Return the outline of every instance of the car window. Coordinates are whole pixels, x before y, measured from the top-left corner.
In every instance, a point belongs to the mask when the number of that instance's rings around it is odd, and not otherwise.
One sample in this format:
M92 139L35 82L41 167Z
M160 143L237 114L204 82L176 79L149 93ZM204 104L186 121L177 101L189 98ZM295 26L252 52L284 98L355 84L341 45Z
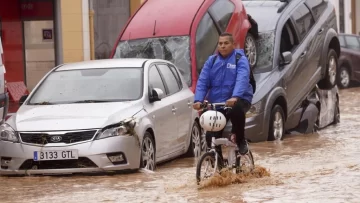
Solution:
M164 94L166 93L164 85L161 77L155 65L151 67L150 66L149 75L149 86L152 88L158 88L162 90Z
M324 0L306 0L306 3L312 11L314 15L315 21L317 21L320 17L321 15L324 11L327 5L327 2Z
M296 29L298 30L300 36L300 41L302 41L313 26L315 22L311 14L309 9L304 5L306 4L302 4L293 12L292 17L294 20L296 25Z
M218 31L217 30L213 21L208 13L206 13L200 22L196 32L196 60L197 70L200 75L200 73L207 58L215 52L217 46L219 35Z
M343 36L339 35L338 37L340 44L341 47L345 47L346 46L345 41Z
M347 45L347 48L355 50L359 50L360 48L359 42L357 37L353 36L345 36L345 40Z
M180 78L179 74L175 67L171 65L169 65L170 68L174 75L175 75L177 83L178 83L180 89L182 89L183 85L182 87L182 82Z
M298 44L299 44L298 39L295 34L295 31L294 26L290 19L288 19L283 28L282 31L280 45L280 51L281 53L289 51L291 52L295 52L294 51Z
M179 91L180 89L180 88L177 82L176 83L176 78L172 71L170 70L169 66L168 66L164 64L157 64L157 66L163 77L165 82L168 89L167 95L171 95Z
M211 6L209 10L211 15L213 16L215 21L219 24L221 30L224 31L225 31L229 23L231 17L234 11L235 7L233 3L232 3L228 0L222 0L220 1L215 1L215 3Z

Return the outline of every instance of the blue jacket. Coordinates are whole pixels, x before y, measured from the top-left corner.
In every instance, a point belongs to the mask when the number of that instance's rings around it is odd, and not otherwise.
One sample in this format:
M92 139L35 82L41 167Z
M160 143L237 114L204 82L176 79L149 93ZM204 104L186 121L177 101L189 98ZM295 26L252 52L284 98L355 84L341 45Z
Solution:
M251 85L249 82L249 76L250 72L248 60L242 49L235 49L228 57L224 58L219 54L213 66L212 64L214 55L210 56L204 65L200 74L197 84L195 94L194 102L203 102L205 98L211 103L224 102L232 97L240 98L246 100L251 104L253 96L253 90ZM236 60L236 53L239 53L242 57L239 59L237 64L235 64Z

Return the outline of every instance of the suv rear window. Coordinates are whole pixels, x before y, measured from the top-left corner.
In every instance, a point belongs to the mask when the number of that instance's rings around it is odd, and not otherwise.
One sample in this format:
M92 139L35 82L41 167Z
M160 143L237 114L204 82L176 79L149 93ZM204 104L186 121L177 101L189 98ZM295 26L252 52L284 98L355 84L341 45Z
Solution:
M309 6L313 13L315 18L315 22L316 21L320 18L321 15L324 11L326 7L327 3L325 0L306 0L306 4Z

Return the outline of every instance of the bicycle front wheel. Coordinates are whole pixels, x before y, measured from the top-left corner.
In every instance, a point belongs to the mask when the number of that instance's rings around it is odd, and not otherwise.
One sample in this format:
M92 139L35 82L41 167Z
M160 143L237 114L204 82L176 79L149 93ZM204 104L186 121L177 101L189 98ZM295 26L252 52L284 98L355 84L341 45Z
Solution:
M235 163L236 169L236 173L251 172L253 171L255 167L254 160L251 150L249 150L247 154L243 156L239 157L236 158L236 165Z
M197 182L199 185L200 181L207 179L214 175L217 169L215 162L215 152L213 152L209 151L209 152L204 153L199 160L196 169L196 176ZM202 172L204 173L202 176ZM203 166L204 165L206 166Z

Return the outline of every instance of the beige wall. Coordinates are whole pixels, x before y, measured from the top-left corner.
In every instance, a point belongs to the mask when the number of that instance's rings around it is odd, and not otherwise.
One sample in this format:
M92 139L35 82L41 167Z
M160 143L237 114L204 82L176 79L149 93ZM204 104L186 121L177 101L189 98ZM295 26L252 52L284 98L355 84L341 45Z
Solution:
M72 62L83 61L84 57L83 40L83 35L82 12L82 0L61 0L61 13L62 39L63 45L62 43L63 53L63 62L65 63Z
M51 70L55 65L54 40L55 39L47 39L43 40L42 35L42 29L53 29L53 20L47 21L24 21L25 52L26 66L26 82L28 90L32 90L35 86L47 72Z

